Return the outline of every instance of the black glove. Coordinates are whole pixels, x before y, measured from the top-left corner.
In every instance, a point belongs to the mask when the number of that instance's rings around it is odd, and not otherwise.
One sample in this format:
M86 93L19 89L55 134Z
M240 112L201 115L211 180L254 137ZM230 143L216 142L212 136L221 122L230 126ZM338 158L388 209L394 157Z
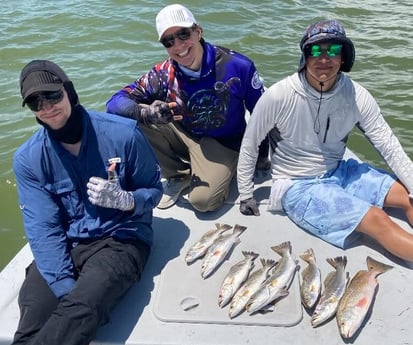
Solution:
M159 100L155 100L152 104L149 105L145 104L141 104L137 105L137 111L139 114L139 118L145 125L154 124L165 124L170 123L173 119L173 113L171 108L170 108L168 103Z
M242 200L240 202L240 212L245 215L252 215L259 216L260 214L257 204L256 200L253 198L248 198L250 199Z

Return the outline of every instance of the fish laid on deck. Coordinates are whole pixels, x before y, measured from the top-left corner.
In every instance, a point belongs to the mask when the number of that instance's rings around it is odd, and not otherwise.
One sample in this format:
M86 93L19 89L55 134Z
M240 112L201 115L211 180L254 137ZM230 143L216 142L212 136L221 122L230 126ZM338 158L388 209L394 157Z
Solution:
M245 306L250 298L253 294L261 285L266 279L269 275L270 270L273 269L276 264L276 261L269 259L265 260L261 259L262 268L252 272L248 279L244 282L235 294L231 301L229 309L229 317L233 318L242 312L245 308Z
M288 290L298 268L298 262L291 256L291 243L288 241L280 244L280 245L271 247L271 249L278 253L281 257L280 261L276 265L271 274L251 297L246 305L246 309L249 314L251 314L262 309L280 297L288 295Z
M305 261L308 265L302 270L301 275L300 294L302 303L305 308L310 309L314 307L319 298L321 294L321 289L322 285L321 280L321 273L320 269L316 266L316 260L314 252L312 248L309 249L300 255L299 255L301 259Z
M248 278L249 274L254 267L254 260L258 257L258 253L243 251L242 253L245 258L240 261L232 266L227 274L224 279L219 292L218 303L219 307L224 307L232 298L243 282Z
M367 264L368 270L362 270L357 272L350 282L344 294L339 303L336 317L341 336L344 338L351 338L360 327L366 315L369 310L377 289L378 283L377 276L393 268L393 267L377 261L368 256L367 259Z
M186 254L185 259L186 263L188 264L205 255L205 254L214 241L226 231L233 227L227 224L215 223L216 229L212 229L203 234L201 238L190 247Z
M236 224L233 229L233 233L219 236L208 249L203 261L201 269L201 276L205 279L214 272L216 268L220 265L231 250L239 241L239 236L245 231L246 227Z
M335 271L330 272L327 276L324 282L324 290L321 295L320 299L311 317L311 323L314 328L335 316L339 302L344 293L349 280L349 274L345 270L347 263L347 259L346 255L341 257L331 258L326 258L327 262L335 268Z

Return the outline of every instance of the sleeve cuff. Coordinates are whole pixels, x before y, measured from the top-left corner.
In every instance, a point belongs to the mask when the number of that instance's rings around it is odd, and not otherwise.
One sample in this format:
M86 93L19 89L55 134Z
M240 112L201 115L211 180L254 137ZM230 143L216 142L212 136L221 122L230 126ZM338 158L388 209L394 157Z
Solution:
M50 285L50 287L52 291L58 299L67 294L71 291L76 281L72 278L66 278L61 280L60 280Z

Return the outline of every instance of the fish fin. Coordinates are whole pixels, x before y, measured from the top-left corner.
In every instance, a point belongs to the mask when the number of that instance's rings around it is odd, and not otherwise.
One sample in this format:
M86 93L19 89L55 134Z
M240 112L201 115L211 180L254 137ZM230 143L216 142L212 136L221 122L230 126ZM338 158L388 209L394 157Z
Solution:
M227 231L233 228L232 227L232 226L227 224L219 223L215 223L216 229L210 230L210 232L214 232L217 231L221 234L222 234Z
M288 295L289 295L288 287L286 285L279 290L279 294L277 298L271 302L257 310L256 313L265 314L271 312L272 312L275 310L275 306L278 301Z
M256 311L255 313L260 314L264 314L262 315L272 312L276 311L275 310L275 304L273 303L271 303L267 305L262 307L262 308Z
M287 286L285 286L280 289L279 295L276 300L277 300L286 296L289 295L289 287Z
M281 256L287 250L291 255L291 245L290 241L286 241L276 246L272 246L271 249Z
M310 264L315 264L316 262L316 260L314 252L312 248L310 248L306 250L306 251L299 255L300 258L306 262Z
M237 233L238 236L242 234L247 228L246 226L242 226L238 224L235 224L233 228L233 233Z
M344 267L342 268L346 267L347 263L347 257L345 256L337 256L339 257L331 258L327 258L326 261L332 266L336 269L340 266Z
M393 267L393 266L388 265L378 261L369 256L367 256L366 260L369 272L370 271L377 271L377 275L384 273L389 270L394 268Z
M263 267L268 267L270 270L273 266L274 268L278 262L279 261L276 261L272 259L267 259L261 258L260 261Z
M242 251L242 253L244 256L245 257L251 257L254 261L259 255L259 254L252 251Z

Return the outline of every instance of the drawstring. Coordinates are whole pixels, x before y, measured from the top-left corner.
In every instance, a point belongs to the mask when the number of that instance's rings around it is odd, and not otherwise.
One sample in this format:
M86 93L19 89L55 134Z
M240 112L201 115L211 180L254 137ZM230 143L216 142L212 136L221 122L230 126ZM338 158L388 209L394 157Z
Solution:
M316 116L314 122L314 132L318 135L320 132L321 128L320 121L319 117L321 104L323 92L323 88L324 84L323 82L320 82L320 95L318 108Z

